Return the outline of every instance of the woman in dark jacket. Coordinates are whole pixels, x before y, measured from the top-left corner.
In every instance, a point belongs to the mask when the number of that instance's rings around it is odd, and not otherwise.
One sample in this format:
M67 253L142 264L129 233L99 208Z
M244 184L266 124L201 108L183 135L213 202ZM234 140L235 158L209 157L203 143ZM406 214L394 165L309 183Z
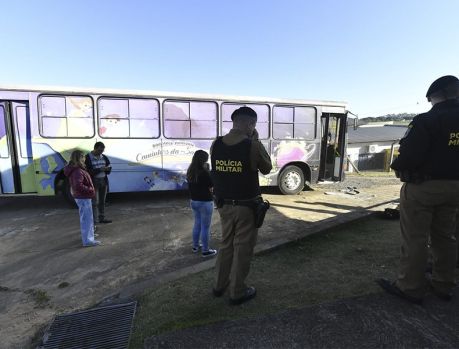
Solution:
M71 159L69 163L64 169L64 174L68 177L71 188L71 192L79 209L81 235L83 246L87 247L100 245L100 241L94 240L94 225L92 209L92 199L96 193L90 176L85 167L85 157L83 152L79 150L74 150L71 155Z
M213 184L208 170L207 163L209 157L208 153L202 150L197 150L194 154L190 165L187 171L187 178L191 199L191 207L193 211L195 220L192 234L193 240L193 245L192 249L195 253L199 251L200 246L199 242L201 239L202 245L202 257L210 257L217 254L216 249L210 249L208 245L210 228L213 209L213 203L212 192Z

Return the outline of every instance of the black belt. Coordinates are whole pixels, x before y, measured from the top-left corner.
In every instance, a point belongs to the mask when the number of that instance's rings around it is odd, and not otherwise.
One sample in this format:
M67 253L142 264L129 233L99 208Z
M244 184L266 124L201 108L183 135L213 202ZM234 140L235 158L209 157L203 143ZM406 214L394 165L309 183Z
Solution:
M227 204L235 206L242 206L253 207L257 199L255 198L253 199L244 200L240 200L234 199L236 200L228 199L224 199L222 203Z

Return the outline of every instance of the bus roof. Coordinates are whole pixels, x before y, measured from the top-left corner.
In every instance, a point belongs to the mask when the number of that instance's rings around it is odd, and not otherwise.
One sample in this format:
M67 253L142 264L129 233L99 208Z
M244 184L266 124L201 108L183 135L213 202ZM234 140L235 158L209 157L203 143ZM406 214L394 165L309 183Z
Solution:
M307 100L299 99L272 98L264 97L240 96L233 96L214 94L204 94L177 92L171 92L144 90L131 90L119 89L97 88L64 87L56 86L25 86L21 85L11 86L0 85L0 91L15 91L28 92L51 93L89 94L108 95L118 95L131 96L148 97L171 98L180 98L207 99L237 102L254 102L279 103L290 104L288 103L326 106L339 107L346 109L348 103L340 101Z

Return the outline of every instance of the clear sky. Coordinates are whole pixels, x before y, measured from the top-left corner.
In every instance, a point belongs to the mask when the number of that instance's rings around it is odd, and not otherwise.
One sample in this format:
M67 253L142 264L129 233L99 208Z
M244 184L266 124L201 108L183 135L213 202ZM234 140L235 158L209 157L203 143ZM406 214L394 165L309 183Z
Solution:
M363 117L402 112L420 112L430 108L425 99L425 92L432 81L443 75L459 75L459 0L294 0L219 0L130 0L120 1L98 0L0 0L1 15L0 42L0 85L41 85L138 89L165 91L347 101L351 111Z

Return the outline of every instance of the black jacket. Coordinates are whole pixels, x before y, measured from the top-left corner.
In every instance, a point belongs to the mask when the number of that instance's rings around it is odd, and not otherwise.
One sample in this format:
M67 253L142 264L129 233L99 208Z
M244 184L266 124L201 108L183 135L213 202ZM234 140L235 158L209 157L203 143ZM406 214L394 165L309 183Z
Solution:
M459 180L459 100L448 100L443 102L435 104L429 112L417 115L411 122L405 135L400 142L399 157L391 164L391 168L401 173L403 172L418 175L424 180L429 179Z

